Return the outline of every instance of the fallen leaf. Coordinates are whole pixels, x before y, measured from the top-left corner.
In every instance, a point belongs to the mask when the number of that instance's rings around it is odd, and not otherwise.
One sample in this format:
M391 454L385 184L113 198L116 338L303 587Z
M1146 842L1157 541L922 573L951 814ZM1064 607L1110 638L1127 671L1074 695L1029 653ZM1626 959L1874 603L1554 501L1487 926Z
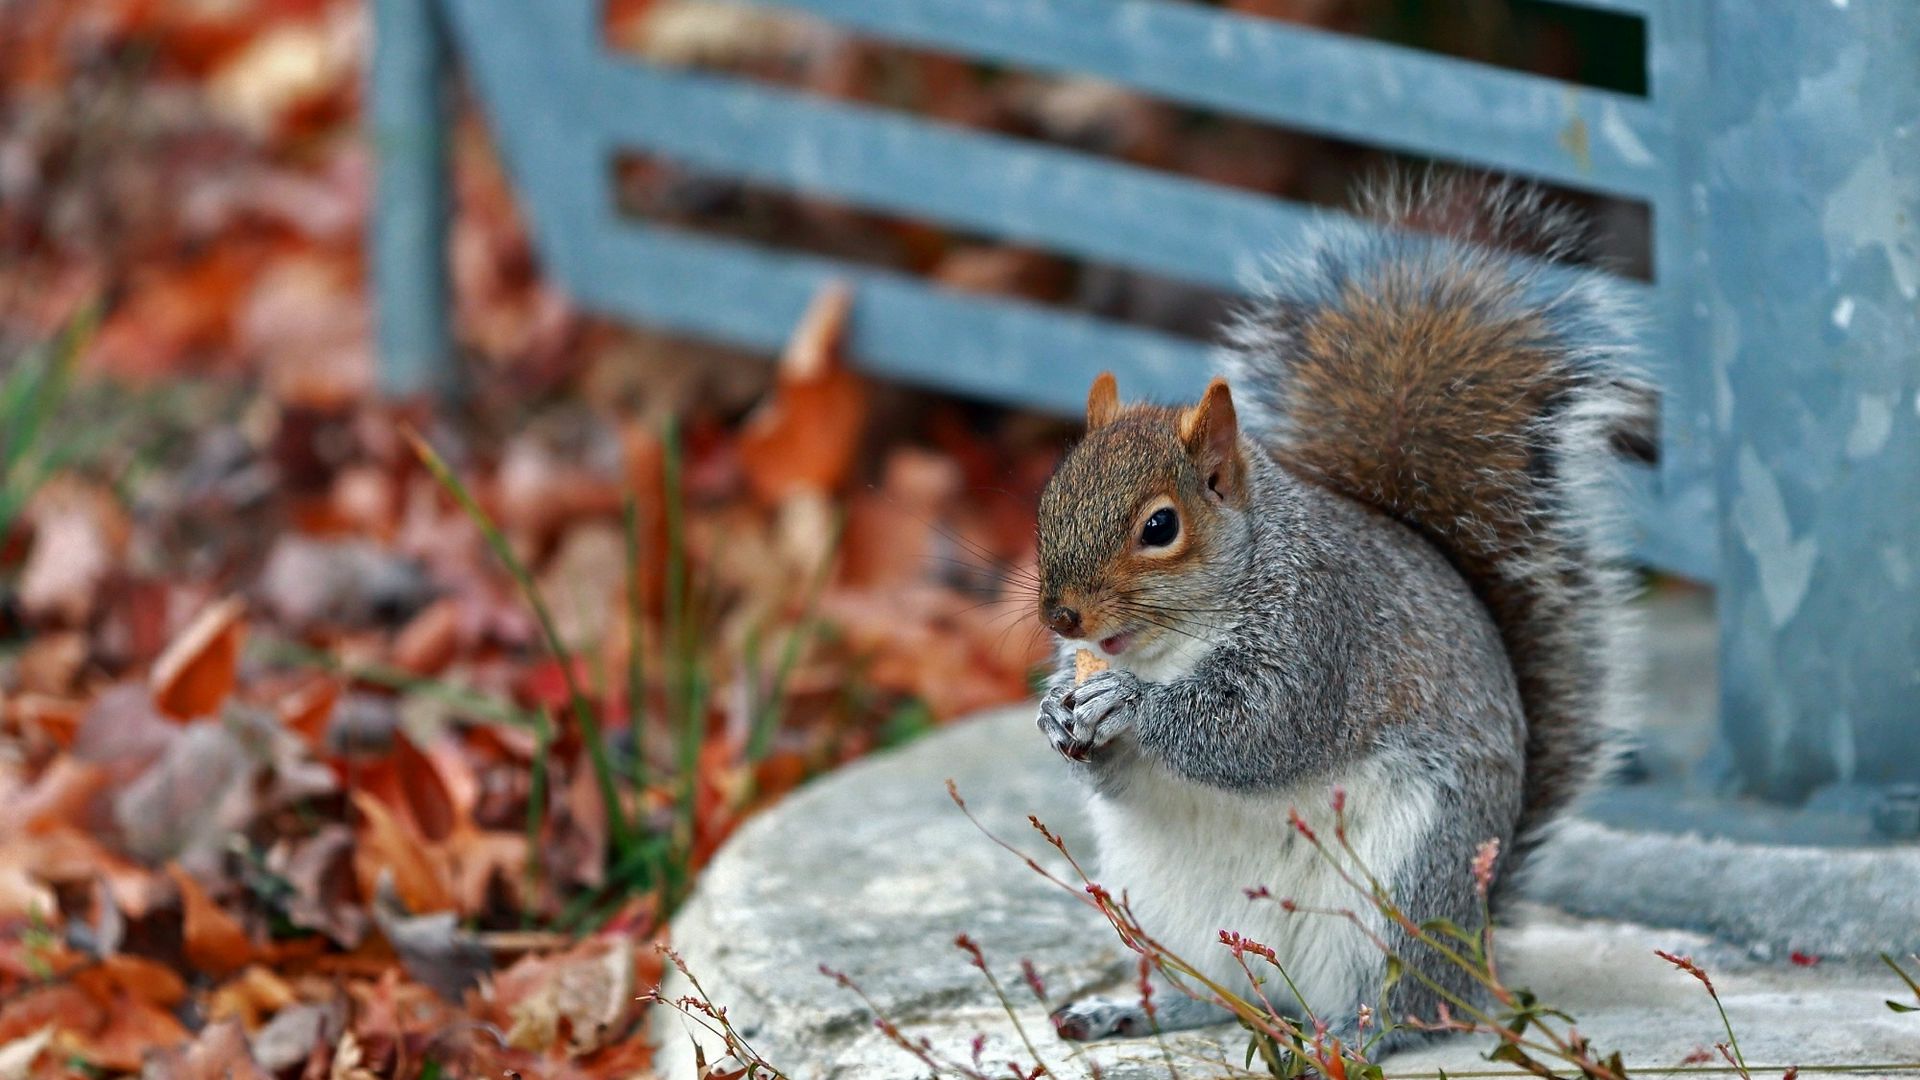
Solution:
M106 1011L85 991L69 983L56 983L30 989L16 995L0 1009L0 1043L7 1043L50 1027L60 1032L92 1032L105 1022Z
M374 918L413 979L429 987L449 1002L459 1002L468 988L475 985L492 970L491 954L475 935L460 928L457 916L449 910L426 915L409 915L400 907L390 875L382 878L382 892L374 906Z
M0 1080L26 1080L34 1074L33 1066L50 1044L56 1031L53 1025L49 1024L30 1034L22 1036L0 1046Z
M575 1055L594 1051L622 1033L636 998L635 975L631 946L619 939L588 942L557 956L524 958L496 980L496 994L505 1006L512 1023L505 1040L514 1048L528 1050L554 1050L563 1034L567 1037L566 1052Z
M28 518L33 522L33 544L20 571L17 596L22 609L34 618L74 626L85 624L97 606L99 594L125 549L128 526L112 495L84 483L62 479L48 484L36 496Z
M88 659L89 647L87 636L75 630L42 634L30 640L15 660L15 679L18 692L60 697L68 695L73 689Z
M187 990L184 982L175 971L151 959L127 954L116 954L71 975L74 984L89 992L106 1007L123 994L165 1009L175 1009L187 999Z
M835 285L820 292L797 328L783 356L774 393L747 420L738 436L738 449L748 483L761 502L772 505L795 491L831 491L841 486L850 473L865 425L867 396L864 380L846 366L841 345L852 297L846 286Z
M278 844L268 854L268 868L291 886L295 893L287 904L285 915L295 926L320 931L344 948L353 949L361 943L370 922L364 908L365 895L359 891L354 865L354 837L345 825L330 822L303 840Z
M184 910L183 945L187 959L195 968L217 976L224 976L243 967L255 957L258 951L243 926L232 916L215 904L193 877L176 864L168 866L168 872L180 891Z
M363 895L374 896L383 871L389 872L399 900L412 912L438 912L451 910L454 905L443 871L426 847L424 841L383 804L367 792L355 790L351 801L363 820L353 858L355 871Z
M102 1030L75 1039L72 1049L75 1054L95 1067L111 1071L132 1072L139 1070L147 1053L173 1047L190 1040L190 1033L171 1012L140 999L123 995L106 1011L107 1022Z
M0 846L0 920L34 920L57 923L59 913L58 901L51 887L37 875L27 845L14 841Z
M210 870L218 865L230 834L247 826L257 811L254 782L260 770L258 762L228 724L189 724L151 767L116 792L113 814L127 849L150 862L178 861L191 868Z
M165 714L181 721L214 714L232 691L245 627L245 604L237 598L228 598L204 609L174 641L154 665L151 682L156 707Z
M214 1021L235 1019L248 1029L256 1028L264 1019L294 1004L297 1000L292 986L270 969L253 963L214 991L206 1006L207 1017Z
M32 786L10 801L9 816L23 830L40 829L55 823L82 825L85 811L111 780L105 769L63 755L53 761Z
M345 1010L343 1004L337 1000L324 1004L294 1004L280 1011L252 1036L252 1053L262 1067L277 1075L283 1075L311 1058L315 1051L325 1049L345 1026Z
M393 665L416 676L434 676L444 670L454 659L461 644L461 625L460 606L456 601L449 599L434 603L412 619L395 639L392 654Z
M76 700L50 697L46 695L27 693L0 700L0 717L18 727L32 739L41 739L63 749L71 749L74 745L86 711L86 703Z
M321 626L360 627L397 624L410 618L432 600L435 589L420 561L363 540L322 540L289 534L276 540L258 580L257 589L265 607L281 624L300 629Z
M300 737L310 749L318 751L324 746L327 727L341 694L340 682L332 678L323 677L311 680L282 699L276 708L282 725Z
M257 1063L250 1050L245 1030L238 1021L228 1020L208 1023L190 1043L154 1054L149 1057L142 1072L142 1080L271 1080L269 1074Z

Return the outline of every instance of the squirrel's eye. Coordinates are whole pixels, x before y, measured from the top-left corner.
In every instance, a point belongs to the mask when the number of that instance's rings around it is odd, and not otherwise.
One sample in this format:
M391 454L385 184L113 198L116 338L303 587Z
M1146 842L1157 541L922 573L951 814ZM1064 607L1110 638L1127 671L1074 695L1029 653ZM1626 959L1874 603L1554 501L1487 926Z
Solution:
M1152 514L1143 525L1140 537L1141 545L1149 547L1163 547L1172 543L1179 535L1179 520L1173 508L1163 508Z

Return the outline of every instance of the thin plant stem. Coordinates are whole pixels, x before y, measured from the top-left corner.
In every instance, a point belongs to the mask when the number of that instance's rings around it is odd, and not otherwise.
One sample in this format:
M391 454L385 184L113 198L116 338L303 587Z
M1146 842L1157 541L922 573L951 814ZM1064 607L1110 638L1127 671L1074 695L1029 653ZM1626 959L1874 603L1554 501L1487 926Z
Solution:
M770 746L772 735L783 715L786 687L803 647L817 631L818 621L816 615L820 599L833 567L844 525L844 516L837 513L829 542L807 585L800 621L787 636L772 683L764 697L754 696L758 707L754 713L746 752L749 761L757 762L763 759ZM750 675L757 682L757 668Z
M610 844L616 856L624 855L632 845L632 838L616 784L611 759L596 718L581 687L574 666L573 655L560 636L556 624L531 575L495 523L442 458L410 425L402 431L423 464L480 530L489 547L504 566L534 614L551 655L561 670L572 712L588 754L608 820Z
M640 562L642 551L639 524L639 510L636 497L630 494L625 501L623 519L627 570L626 611L628 650L626 669L627 712L632 751L629 778L636 792L644 793L647 781L646 745L645 740L646 692L644 636L644 603Z

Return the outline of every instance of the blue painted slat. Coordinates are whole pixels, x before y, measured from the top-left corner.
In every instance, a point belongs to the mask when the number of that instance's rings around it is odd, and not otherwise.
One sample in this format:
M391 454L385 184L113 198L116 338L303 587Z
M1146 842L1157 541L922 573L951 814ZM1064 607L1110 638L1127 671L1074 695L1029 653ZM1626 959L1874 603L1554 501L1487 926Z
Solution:
M1207 345L1027 303L936 290L908 276L627 221L610 221L599 227L584 273L569 286L581 300L597 308L671 329L766 352L776 351L786 342L810 300L832 280L851 282L856 298L847 344L864 367L889 376L986 400L1071 414L1084 406L1086 387L1100 370L1116 370L1129 395L1167 400L1190 400L1204 387L1211 367Z
M927 123L908 115L778 91L747 82L629 64L600 64L589 75L600 127L617 146L659 153L697 167L885 211L933 220L1048 249L1232 290L1243 285L1269 255L1300 234L1314 214L1293 204L1030 142Z
M893 0L755 0L812 13L870 34L1048 70L1094 75L1164 98L1449 161L1483 165L1588 189L1651 199L1663 191L1670 120L1645 100L1377 42L1165 0Z
M1074 416L1084 407L1086 387L1101 370L1116 371L1126 396L1172 402L1193 400L1214 368L1209 346L1027 303L941 292L905 275L854 268L829 259L783 253L644 224L611 220L600 225L576 296L596 308L663 328L769 353L783 347L812 297L833 280L852 282L856 298L847 344L862 366L879 374L989 401ZM1697 529L1698 514L1676 519L1660 502L1650 471L1623 467L1619 478L1635 525L1630 541L1638 557L1688 573L1702 568L1712 536Z

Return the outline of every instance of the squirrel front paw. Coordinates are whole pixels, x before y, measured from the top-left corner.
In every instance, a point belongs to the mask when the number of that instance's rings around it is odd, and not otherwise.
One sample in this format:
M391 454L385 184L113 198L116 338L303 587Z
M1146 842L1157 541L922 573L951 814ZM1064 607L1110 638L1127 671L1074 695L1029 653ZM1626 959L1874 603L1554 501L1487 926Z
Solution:
M1116 668L1094 674L1077 687L1055 689L1043 699L1038 724L1055 750L1063 756L1076 761L1087 761L1094 750L1107 744L1131 726L1133 719L1133 706L1140 698L1140 683L1132 673Z

